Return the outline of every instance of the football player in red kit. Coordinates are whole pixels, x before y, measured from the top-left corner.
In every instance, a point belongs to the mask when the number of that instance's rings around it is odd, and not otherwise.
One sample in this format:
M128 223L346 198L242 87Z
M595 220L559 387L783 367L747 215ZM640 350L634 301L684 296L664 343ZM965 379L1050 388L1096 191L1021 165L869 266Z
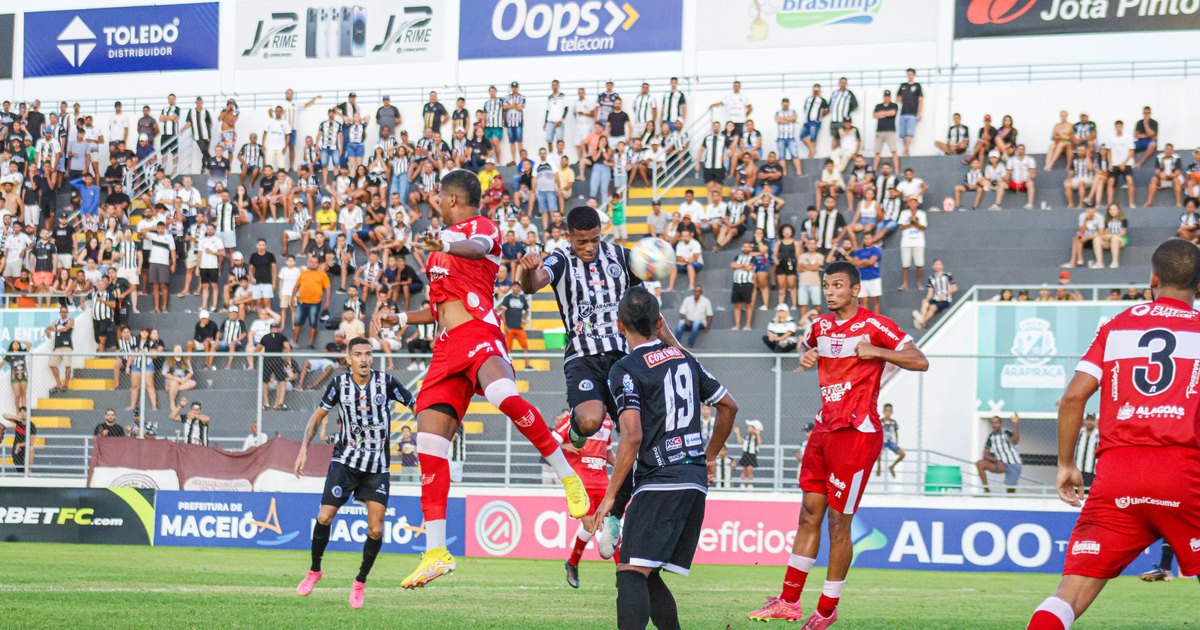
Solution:
M1065 630L1088 608L1109 580L1120 575L1126 566L1161 536L1176 552L1182 574L1200 574L1200 446L1196 438L1200 400L1200 312L1191 307L1200 287L1200 249L1183 239L1170 239L1153 253L1150 286L1155 301L1133 306L1105 323L1079 364L1058 408L1058 494L1063 501L1078 507L1084 498L1082 474L1075 462L1075 449L1086 403L1097 391L1101 391L1096 475L1069 540L1063 575L1056 592L1036 609L1027 628L1034 630Z
M450 172L441 180L440 207L447 229L424 235L419 245L430 253L426 261L431 309L375 316L384 327L437 323L443 331L439 337L415 406L418 428L417 447L421 476L421 500L427 546L419 567L401 583L404 588L419 587L455 569L454 557L446 549L446 510L450 484L449 463L450 439L464 418L471 398L478 392L505 414L551 465L565 487L570 515L579 518L589 513L589 502L584 484L570 466L537 409L520 396L493 305L493 292L501 255L501 241L496 223L479 214L480 184L476 174L462 169Z
M830 544L829 563L823 592L816 609L801 630L822 630L837 621L837 606L852 558L851 523L873 467L882 450L883 436L878 404L881 377L887 362L908 370L925 371L929 363L912 339L888 318L859 307L860 278L857 267L845 262L835 262L826 267L823 288L829 312L816 319L803 345L802 368L818 367L822 404L802 459L799 483L803 494L798 526L780 597L769 597L764 607L748 614L750 620L780 620L797 621L803 618L800 596L820 545L821 525L828 510Z
M605 417L599 430L587 437L584 447L576 449L571 443L570 430L570 417L568 413L553 430L554 437L559 442L570 465L582 479L590 501L589 515L593 514L603 499L609 482L607 465L614 462L611 452L613 423L611 418ZM579 588L578 565L586 546L593 536L593 532L587 530L581 522L575 536L572 552L565 565L567 583L573 588Z

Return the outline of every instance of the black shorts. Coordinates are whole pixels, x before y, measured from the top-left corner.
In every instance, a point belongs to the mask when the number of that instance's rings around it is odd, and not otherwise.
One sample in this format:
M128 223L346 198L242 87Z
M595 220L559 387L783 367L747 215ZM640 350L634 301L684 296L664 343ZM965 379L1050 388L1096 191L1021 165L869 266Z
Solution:
M220 274L219 268L200 268L200 283L218 283Z
M1113 165L1109 172L1109 176L1115 178L1123 176L1132 176L1132 170L1126 165Z
M701 532L705 508L705 493L695 489L661 491L642 490L634 495L625 513L625 521L620 550L620 562L639 567L656 568L683 575L688 575Z
M736 304L747 304L751 302L753 291L753 283L734 283L732 287L731 296L731 303Z
M725 178L725 170L722 168L703 168L703 178L705 183L721 183Z
M951 302L943 300L935 300L930 303L935 307L936 311L934 312L941 312L949 308Z
M162 134L160 137L160 153L169 154L177 154L179 151L178 141L175 141L176 135L172 134Z
M615 403L608 386L608 374L612 366L626 354L619 352L609 352L603 354L578 356L566 362L564 369L565 373L568 407L572 410L581 403L597 400L604 404L609 415L615 421L618 416Z
M286 364L283 358L273 357L268 357L263 362L263 370L262 383L268 383L274 380L280 383L287 382Z
M93 320L94 340L98 343L102 337L112 339L115 334L115 324L112 318L108 319L100 320Z
M321 504L341 507L352 497L361 502L372 501L386 505L389 497L390 483L389 472L369 473L352 468L340 462L331 461L329 467L322 498Z
M758 467L758 461L757 454L751 453L743 453L739 460L739 466L744 467L752 467L750 468Z

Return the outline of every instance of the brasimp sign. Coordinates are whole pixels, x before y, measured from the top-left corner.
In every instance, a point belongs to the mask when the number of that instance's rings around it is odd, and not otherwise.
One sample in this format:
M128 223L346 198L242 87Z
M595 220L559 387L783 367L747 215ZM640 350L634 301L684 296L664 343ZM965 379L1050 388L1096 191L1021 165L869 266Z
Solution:
M459 55L461 59L485 59L501 57L554 56L584 54L601 54L680 50L682 41L682 0L571 0L563 1L541 0L463 0L460 13L460 34Z
M197 4L155 5L66 11L32 12L24 14L24 75L30 77L182 70L213 69L218 68L218 2Z
M932 41L937 38L936 21L929 19L927 11L913 10L913 4L904 0L699 0L696 15L696 47L700 51L765 48L796 48L825 46L872 45L919 41Z

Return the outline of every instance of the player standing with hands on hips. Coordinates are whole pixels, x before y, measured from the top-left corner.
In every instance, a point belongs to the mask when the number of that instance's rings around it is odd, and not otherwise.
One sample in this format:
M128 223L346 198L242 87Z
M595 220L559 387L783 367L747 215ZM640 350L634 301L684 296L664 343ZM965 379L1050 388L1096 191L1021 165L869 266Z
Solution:
M1111 578L1116 578L1146 547L1161 537L1176 551L1182 574L1200 574L1200 430L1200 397L1196 396L1200 355L1200 312L1191 307L1200 288L1200 249L1183 239L1170 239L1159 246L1153 254L1150 286L1155 301L1130 307L1104 324L1078 366L1058 407L1058 461L1057 490L1062 501L1078 507L1084 497L1082 476L1074 457L1086 403L1097 391L1101 391L1096 476L1068 543L1063 576L1055 593L1036 608L1028 626L1029 630L1066 630L1085 612Z
M446 510L451 482L449 460L451 439L465 417L471 398L478 392L503 413L549 463L565 487L570 516L580 518L590 510L585 485L570 466L538 410L519 395L514 374L494 308L494 287L501 259L501 241L498 227L492 220L479 214L481 192L478 177L470 171L457 169L442 177L440 193L441 214L448 228L424 235L419 245L428 252L426 271L428 278L430 310L376 314L376 321L385 327L438 323L442 329L416 402L417 448L421 477L421 499L427 548L417 569L400 584L405 588L420 587L456 569L455 560L446 547Z
M371 368L373 360L370 341L362 336L349 341L347 349L350 371L332 379L307 425L304 438L293 470L299 478L306 463L307 449L319 431L324 436L328 412L336 408L340 414L340 429L329 466L320 508L312 534L312 563L309 571L296 590L299 596L308 596L322 576L321 560L330 538L331 524L339 508L352 497L362 502L367 509L368 529L359 573L352 586L349 602L353 609L361 609L365 596L365 582L382 545L383 525L390 489L390 435L392 402L398 402L410 408L414 405L413 395L389 374Z
M837 621L837 607L853 555L850 524L884 443L878 404L881 377L887 362L910 371L927 371L929 362L909 337L891 319L859 307L860 278L858 268L844 261L827 265L822 285L829 312L817 318L801 347L803 369L818 368L822 405L802 458L799 484L803 494L799 521L780 596L767 598L766 606L747 615L753 620L781 620L797 621L803 618L800 596L820 546L821 524L828 511L830 548L826 581L817 607L800 630L822 630Z
M588 529L594 532L611 509L627 477L633 474L633 495L625 514L625 528L616 575L618 629L643 630L651 619L659 630L680 629L675 599L660 575L663 570L687 576L701 533L708 482L715 469L718 453L729 436L738 408L724 387L689 353L662 343L657 331L662 325L658 301L645 287L633 287L619 303L619 327L630 348L629 354L615 363L608 375L609 389L615 396L621 433L614 469L604 498L595 514L583 519ZM699 406L716 405L717 417L707 448L701 432Z

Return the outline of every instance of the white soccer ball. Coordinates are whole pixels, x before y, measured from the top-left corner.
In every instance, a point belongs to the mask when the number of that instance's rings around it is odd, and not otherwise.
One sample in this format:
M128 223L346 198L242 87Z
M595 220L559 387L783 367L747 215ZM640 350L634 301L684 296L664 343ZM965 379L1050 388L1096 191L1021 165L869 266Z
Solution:
M630 251L630 267L632 272L644 281L658 280L663 281L669 277L676 264L676 257L672 246L664 240L652 237L646 237L634 244Z

